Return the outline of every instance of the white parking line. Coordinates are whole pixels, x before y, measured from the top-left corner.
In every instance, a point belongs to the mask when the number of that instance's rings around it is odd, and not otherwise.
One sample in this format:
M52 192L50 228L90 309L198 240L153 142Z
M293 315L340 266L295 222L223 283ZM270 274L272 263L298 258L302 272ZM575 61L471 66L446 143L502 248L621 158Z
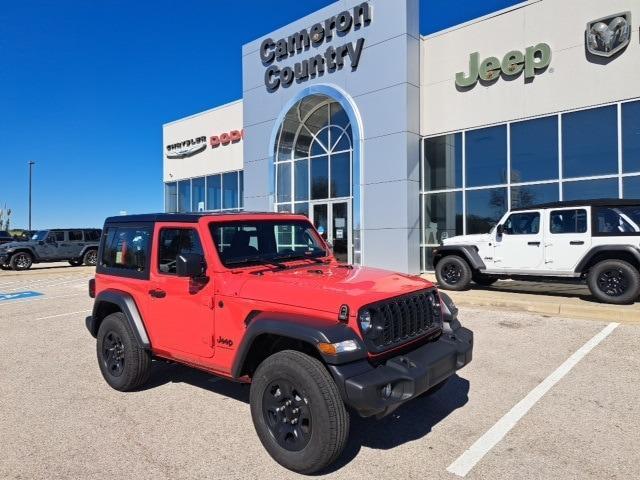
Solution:
M88 313L92 310L84 310L82 311L70 312L54 315L47 316L38 318L35 319L37 320L43 320L61 317L84 313Z
M450 472L461 477L466 476L469 472L517 423L535 404L585 356L611 333L620 324L616 323L611 323L602 330L581 347L519 402L446 469Z

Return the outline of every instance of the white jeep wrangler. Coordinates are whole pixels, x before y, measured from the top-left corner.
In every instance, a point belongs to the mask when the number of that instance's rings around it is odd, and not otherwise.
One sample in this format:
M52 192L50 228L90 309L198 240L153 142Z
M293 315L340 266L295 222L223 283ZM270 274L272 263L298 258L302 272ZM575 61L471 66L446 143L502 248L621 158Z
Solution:
M506 213L497 225L487 234L458 236L444 240L444 244L434 251L434 262L437 279L442 289L461 290L468 288L471 281L484 286L490 285L499 279L510 278L521 280L586 281L593 296L601 302L620 304L633 303L640 294L640 200L599 199L584 201L566 201L513 210Z

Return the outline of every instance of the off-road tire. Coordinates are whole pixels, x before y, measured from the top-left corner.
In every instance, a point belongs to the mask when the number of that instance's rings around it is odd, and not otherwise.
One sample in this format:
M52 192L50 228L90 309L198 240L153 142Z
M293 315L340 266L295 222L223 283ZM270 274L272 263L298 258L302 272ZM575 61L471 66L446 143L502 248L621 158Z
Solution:
M494 284L494 283L498 281L498 278L494 277L484 274L474 274L472 277L474 283L481 286L490 286Z
M33 262L33 258L31 254L27 252L17 252L12 255L9 262L9 266L14 270L18 271L27 270L32 266Z
M123 312L116 312L105 317L99 328L97 338L97 359L102 374L106 382L113 388L120 391L128 391L136 389L147 381L151 370L151 353L139 346ZM122 346L123 365L119 374L108 361L106 352L113 344L118 338Z
M468 289L472 278L472 272L470 267L466 260L456 255L448 255L443 258L437 263L436 270L436 277L440 288L447 290L459 291Z
M96 266L97 262L97 249L90 249L85 252L85 253L82 260L82 263L87 266Z
M70 265L75 267L80 266L83 264L82 260L69 260L68 262Z
M628 262L621 260L603 260L591 267L587 276L587 284L593 296L600 302L615 304L629 304L634 302L640 294L640 274L636 268Z
M266 450L279 464L293 471L305 474L311 474L327 467L337 459L346 445L349 429L349 417L334 380L320 361L310 356L297 351L285 350L270 356L260 364L252 380L250 395L251 414L256 432ZM265 402L269 401L268 394L278 399L278 395L273 395L273 386L279 382L289 382L300 393L302 400L297 403L308 409L310 429L308 442L301 450L293 451L280 445L270 428L269 423L269 415L265 411ZM284 400L288 399L285 392Z

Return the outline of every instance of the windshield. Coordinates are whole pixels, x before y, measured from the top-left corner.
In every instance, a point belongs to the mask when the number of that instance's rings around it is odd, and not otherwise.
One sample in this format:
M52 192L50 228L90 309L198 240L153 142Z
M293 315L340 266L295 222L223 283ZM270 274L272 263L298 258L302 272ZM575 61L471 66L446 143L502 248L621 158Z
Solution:
M281 261L300 259L316 259L327 255L319 236L309 222L298 220L283 221L279 220L244 221L236 222L212 223L210 227L211 233L222 262L227 268L235 268L250 265L268 264L282 267Z
M626 234L636 235L640 234L640 203L639 205L612 207L596 207L595 218L595 233L615 235Z
M42 241L46 238L48 231L44 230L45 231L39 231L35 232L31 239L33 241Z

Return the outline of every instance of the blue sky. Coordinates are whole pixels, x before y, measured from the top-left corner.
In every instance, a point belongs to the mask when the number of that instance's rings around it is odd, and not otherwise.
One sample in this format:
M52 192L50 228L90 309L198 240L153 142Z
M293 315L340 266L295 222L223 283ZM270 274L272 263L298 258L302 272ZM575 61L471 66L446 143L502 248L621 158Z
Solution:
M230 3L210 0L154 1L23 0L3 3L0 18L0 209L5 203L13 209L13 227L27 228L28 160L34 160L33 227L100 226L105 217L125 210L131 213L162 211L162 124L241 97L241 45L333 2L326 0L281 0L275 9L267 2L250 1ZM421 33L431 33L519 2L514 0L421 0Z

